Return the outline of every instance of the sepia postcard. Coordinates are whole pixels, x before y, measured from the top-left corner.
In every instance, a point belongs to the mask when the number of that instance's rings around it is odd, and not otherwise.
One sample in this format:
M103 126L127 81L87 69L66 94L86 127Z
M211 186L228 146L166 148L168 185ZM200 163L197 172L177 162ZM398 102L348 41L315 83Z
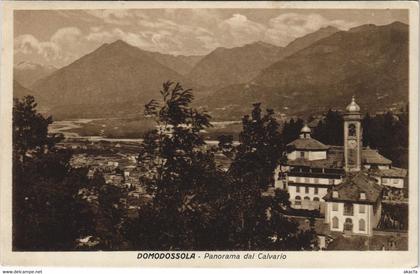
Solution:
M418 61L418 3L409 1L329 2L138 2L2 1L1 44L0 229L0 263L5 266L196 267L288 267L313 268L352 267L410 268L418 266Z

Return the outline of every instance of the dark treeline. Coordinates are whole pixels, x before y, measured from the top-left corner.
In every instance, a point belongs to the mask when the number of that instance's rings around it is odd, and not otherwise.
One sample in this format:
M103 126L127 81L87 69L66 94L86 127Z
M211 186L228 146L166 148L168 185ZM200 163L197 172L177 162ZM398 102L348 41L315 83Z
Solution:
M363 146L377 149L383 155L393 161L393 165L405 168L408 168L408 131L409 127L408 114L408 107L402 109L397 115L391 112L387 112L383 114L372 116L368 113L364 116L362 121L363 135ZM344 130L343 117L341 113L330 109L323 118L313 130L312 137L320 141L325 144L342 146ZM284 124L282 135L286 144L299 137L300 131L305 122L302 119L292 119Z
M64 136L48 134L48 125L52 123L51 117L45 118L36 111L35 99L30 95L21 100L15 100L13 110L13 203L12 207L13 215L13 250L26 251L74 250L78 248L76 239L92 235L101 239L96 248L114 248L120 245L120 239L116 229L124 213L119 203L125 191L111 185L105 184L102 174L97 174L91 179L87 178L88 167L75 169L70 166L70 159L72 155L70 151L56 148L55 146Z

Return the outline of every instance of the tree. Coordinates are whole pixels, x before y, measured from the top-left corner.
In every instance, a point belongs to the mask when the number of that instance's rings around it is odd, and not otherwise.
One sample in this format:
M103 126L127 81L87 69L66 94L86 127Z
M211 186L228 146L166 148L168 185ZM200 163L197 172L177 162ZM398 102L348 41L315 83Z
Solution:
M216 219L216 212L218 205L219 195L223 195L223 173L217 169L214 159L214 152L206 147L200 131L211 126L209 115L190 107L193 97L191 90L183 88L179 83L165 82L161 91L162 99L161 104L154 100L145 106L145 115L155 120L157 128L146 133L139 154L139 166L144 170L139 180L153 197L152 202L140 209L138 218L127 221L125 225L125 235L134 249L149 250L200 250L211 249L214 244L212 224Z
M298 138L301 130L304 125L304 121L301 119L297 119L296 121L292 118L289 122L285 122L283 128L281 135L282 137L283 143L286 145L291 142Z
M245 115L242 120L243 129L239 136L239 143L235 159L232 165L232 169L236 176L245 176L249 173L256 179L260 188L264 190L273 185L274 170L279 163L283 152L283 145L279 131L279 125L275 118L273 117L274 113L272 109L268 109L263 116L259 103L256 103L252 111L251 116Z
M408 168L408 131L409 127L408 114L404 109L400 114L396 115L390 112L372 117L368 114L366 114L362 121L363 131L363 144L379 151L383 155L393 161L393 165Z
M28 96L21 100L15 100L13 110L13 249L18 250L36 250L40 251L57 250L74 250L76 243L76 239L81 236L87 235L93 231L92 217L89 205L79 195L79 190L88 184L87 169L71 169L69 162L71 155L70 151L56 149L55 145L62 137L58 135L48 135L48 125L52 123L52 117L45 118L36 111L36 104L33 96Z
M29 157L34 157L43 153L49 150L58 142L62 140L63 136L59 134L52 135L48 134L48 125L52 123L52 117L50 116L46 118L36 111L37 104L33 96L25 96L22 100L14 99L13 114L13 148L14 158L22 163Z
M259 104L255 104L250 116L246 115L242 121L243 129L239 136L239 144L236 148L234 160L228 173L231 183L230 198L226 203L230 205L224 208L223 215L229 220L225 225L233 227L225 231L232 233L229 238L232 243L232 249L243 250L292 250L299 249L297 242L299 235L298 224L286 217L286 210L290 205L288 193L283 190L276 190L274 196L263 195L267 188L272 185L274 170L282 158L284 146L278 130L279 126L272 110L268 110L263 114ZM230 139L222 138L225 143L219 144L222 148L226 148L230 151L231 146L226 144ZM300 243L305 244L305 238Z
M342 115L338 111L334 111L329 109L325 116L324 120L321 120L313 132L313 137L318 140L326 144L333 145L343 145L344 124Z

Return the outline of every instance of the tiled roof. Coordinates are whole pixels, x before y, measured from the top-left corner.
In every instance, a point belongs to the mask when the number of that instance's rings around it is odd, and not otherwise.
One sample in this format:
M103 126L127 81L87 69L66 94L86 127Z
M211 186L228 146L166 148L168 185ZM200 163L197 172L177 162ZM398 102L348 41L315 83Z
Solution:
M337 159L333 157L328 157L327 159L321 160L311 160L299 158L294 160L288 160L287 165L292 166L301 166L313 168L325 168L340 169L344 166L343 165L342 159Z
M392 164L392 161L379 154L377 150L368 148L364 148L362 151L362 163L365 164L379 164L388 165Z
M407 174L407 170L405 169L393 167L389 169L383 169L371 170L371 174L374 175L376 175L382 177L404 178L405 178Z
M288 160L287 165L294 166L303 166L313 168L326 168L339 169L343 168L344 157L343 156L343 150L337 149L335 148L337 147L331 147L327 152L327 159L319 160L311 160L299 158L294 160Z
M290 165L299 165L303 166L324 168L331 167L331 168L338 167L342 167L344 160L344 150L343 146L329 146L322 143L317 140L312 138L306 139L297 139L287 145L288 148L294 150L328 150L327 155L327 159L323 160L319 160L311 161L303 159L289 160L288 163ZM392 165L392 161L386 158L379 153L378 150L369 148L362 148L362 164Z
M308 138L303 139L301 138L302 139L297 139L288 144L287 146L290 148L298 150L326 150L330 147L326 145L325 145L317 140L316 139Z
M363 172L359 172L357 173L351 173L347 174L347 176L343 178L343 181L340 185L336 186L324 196L324 200L329 201L340 201L361 202L376 203L377 200L380 199L382 191L382 187L376 183L376 180ZM338 191L338 198L334 198L332 195L333 191ZM365 192L366 199L360 199L360 194Z

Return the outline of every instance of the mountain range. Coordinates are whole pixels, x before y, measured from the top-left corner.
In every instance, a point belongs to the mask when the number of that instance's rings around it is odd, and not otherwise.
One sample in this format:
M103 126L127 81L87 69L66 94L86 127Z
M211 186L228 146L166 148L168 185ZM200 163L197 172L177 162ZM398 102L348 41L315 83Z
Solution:
M227 86L217 91L203 102L210 110L220 106L220 96L223 96L223 115L230 116L245 111L243 106L249 106L254 102L260 102L269 107L281 112L297 114L304 114L324 111L329 108L344 108L349 101L352 95L356 96L363 110L372 112L381 111L392 105L406 103L408 99L408 25L397 22L386 26L365 25L348 31L339 31L325 38L321 39L264 69L251 81L245 84L238 84Z
M252 103L259 102L278 111L293 114L324 110L328 107L344 106L352 95L357 95L359 104L370 110L385 108L393 104L408 101L408 25L398 22L383 26L363 25L344 32L332 27L323 28L293 41L285 47L278 47L261 41L234 48L218 48L205 56L176 56L142 50L119 40L102 46L72 63L49 74L27 82L15 73L15 80L25 87L30 89L42 106L47 107L56 118L119 117L142 113L144 104L153 98L159 99L159 92L162 82L168 80L181 82L184 87L193 89L196 100L195 105L206 107L215 118L222 119L238 119L250 110ZM16 87L15 96L21 96Z
M326 37L338 31L338 29L331 27L327 27L295 40L285 47L279 47L263 42L257 42L234 48L218 48L200 60L187 76L201 86L212 86L221 87L232 84L245 83L251 80L258 75L261 71L275 62L279 61L317 41Z

